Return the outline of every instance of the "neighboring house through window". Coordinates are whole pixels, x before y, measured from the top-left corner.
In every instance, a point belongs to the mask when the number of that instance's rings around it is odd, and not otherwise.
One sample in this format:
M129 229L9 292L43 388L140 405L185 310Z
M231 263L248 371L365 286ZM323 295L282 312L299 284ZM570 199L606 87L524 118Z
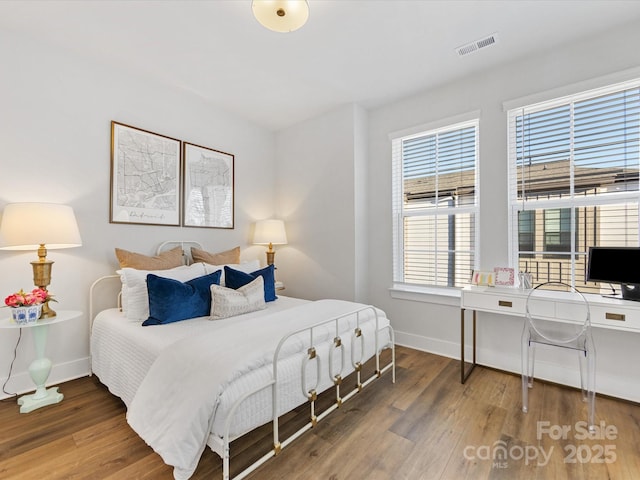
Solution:
M561 281L579 287L584 291L599 291L600 285L586 282L588 249L592 246L638 246L640 192L639 187L640 161L640 80L508 110L509 158L510 226L513 264L522 271L530 271L534 276L534 283Z
M477 185L478 120L474 119L437 128L392 136L394 240L394 282L420 286L459 287L468 284L476 262L478 190Z
M571 221L571 208L558 208L556 209L548 209L543 212L544 216L544 244L543 249L548 255L552 255L556 252L571 252L571 233L575 234L577 230L572 228Z
M531 211L518 211L519 250L521 256L529 256L533 255L535 248L535 217Z

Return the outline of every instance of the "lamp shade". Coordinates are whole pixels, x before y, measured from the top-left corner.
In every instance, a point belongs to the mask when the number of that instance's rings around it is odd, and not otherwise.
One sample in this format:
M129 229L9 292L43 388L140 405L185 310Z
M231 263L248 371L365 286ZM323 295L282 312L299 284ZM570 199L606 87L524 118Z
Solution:
M50 203L15 203L6 205L2 215L0 226L0 249L9 250L38 250L41 244L50 249L56 249L76 247L82 245L80 234L73 210L70 206Z
M275 245L282 244L288 244L283 220L273 219L268 220L263 220L256 222L253 239L253 244L263 245L267 245L271 244Z
M309 16L309 7L306 0L252 0L252 8L255 18L265 27L273 31L284 33L297 30L305 24Z

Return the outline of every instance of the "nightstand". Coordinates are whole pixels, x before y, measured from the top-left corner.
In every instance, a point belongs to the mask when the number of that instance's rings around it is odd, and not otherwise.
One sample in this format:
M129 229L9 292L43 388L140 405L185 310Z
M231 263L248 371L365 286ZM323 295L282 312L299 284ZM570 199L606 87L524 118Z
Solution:
M19 328L32 328L37 358L30 365L28 370L33 381L36 386L36 391L32 394L24 395L19 398L17 402L21 407L19 413L28 413L41 407L61 402L64 397L63 394L58 392L58 387L54 387L47 389L45 385L51 371L52 363L44 354L46 345L48 328L51 325L63 322L77 318L81 316L82 312L78 311L58 311L56 317L51 319L41 319L34 323L20 325L15 323L9 318L0 319L0 328L12 329Z

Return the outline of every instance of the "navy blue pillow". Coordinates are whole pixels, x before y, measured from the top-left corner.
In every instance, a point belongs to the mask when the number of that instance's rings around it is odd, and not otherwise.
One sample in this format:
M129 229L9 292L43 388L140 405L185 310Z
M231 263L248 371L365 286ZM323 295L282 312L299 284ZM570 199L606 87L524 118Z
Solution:
M213 283L219 285L222 271L218 269L216 272L190 280L184 283L177 280L162 277L152 274L147 274L147 284L150 317L143 322L143 326L164 324L192 318L210 315L211 305L211 296L210 287Z
M275 293L275 282L274 265L269 265L269 266L251 273L247 273L233 269L227 266L224 267L225 273L225 286L233 289L237 289L249 283L259 276L263 276L264 284L265 302L275 301L277 297Z

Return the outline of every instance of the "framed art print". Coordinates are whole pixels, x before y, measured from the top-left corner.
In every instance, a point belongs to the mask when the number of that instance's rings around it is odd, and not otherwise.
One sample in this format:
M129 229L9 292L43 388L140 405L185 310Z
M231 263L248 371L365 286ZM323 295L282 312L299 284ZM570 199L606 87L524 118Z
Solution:
M495 285L500 286L513 286L515 278L514 269L512 268L496 267L494 268L495 278Z
M183 170L183 225L189 227L234 228L234 155L185 142L183 146L184 165Z
M475 270L472 272L471 283L472 285L483 286L495 286L495 276L493 271L483 271Z
M111 126L111 179L110 202L110 223L121 223L180 226L180 183L181 159L180 140L175 139L112 121Z

